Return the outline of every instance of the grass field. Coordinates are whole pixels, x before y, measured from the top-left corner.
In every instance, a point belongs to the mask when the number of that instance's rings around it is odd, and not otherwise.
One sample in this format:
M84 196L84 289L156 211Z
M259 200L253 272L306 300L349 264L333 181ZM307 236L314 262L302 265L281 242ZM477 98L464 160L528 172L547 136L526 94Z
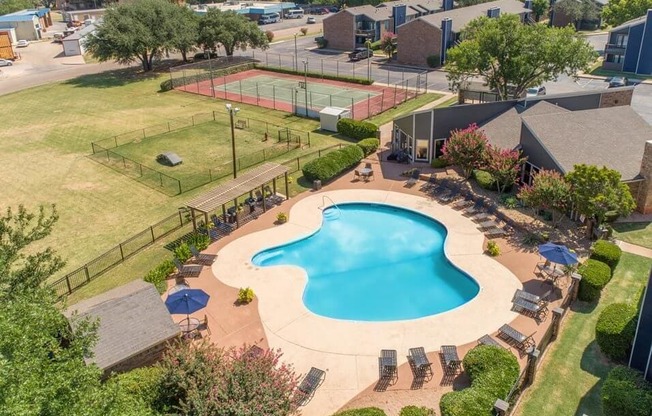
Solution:
M603 356L595 341L595 324L600 313L607 305L617 302L635 302L645 284L652 264L652 260L624 252L622 258L614 273L613 278L604 290L598 305L576 302L564 321L560 335L547 352L534 385L527 390L516 415L531 416L584 415L603 416L600 399L600 389L607 374L614 365Z
M415 99L409 100L395 108L390 109L367 120L368 121L379 126L390 122L395 118L402 116L418 109L427 104L437 100L443 96L441 94L429 93L418 95Z
M41 242L40 247L53 246L68 263L57 277L76 268L128 237L172 213L194 195L203 191L206 187L175 197L169 197L128 178L88 157L91 152L90 142L124 132L179 119L187 120L194 114L212 112L225 113L224 102L206 97L174 91L159 93L159 85L167 76L154 74L140 75L128 69L96 75L85 76L70 81L35 88L4 96L0 103L0 114L9 115L3 118L3 128L0 132L0 151L3 155L3 162L0 166L0 182L3 188L2 207L24 205L33 211L41 204L56 204L60 217L53 234ZM295 117L287 113L241 104L240 116L261 119L298 130L310 131L313 149L341 142L337 137L317 133L318 122Z
M652 222L639 222L637 223L617 223L613 224L614 233L614 237L620 240L633 244L645 247L652 249Z

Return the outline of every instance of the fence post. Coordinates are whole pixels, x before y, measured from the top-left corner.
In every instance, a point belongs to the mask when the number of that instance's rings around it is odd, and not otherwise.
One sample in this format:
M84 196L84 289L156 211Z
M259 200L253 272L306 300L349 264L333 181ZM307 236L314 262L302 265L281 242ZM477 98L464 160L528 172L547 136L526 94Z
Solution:
M216 121L216 115L215 110L212 111L213 115L213 121Z
M562 318L564 313L564 309L559 307L552 309L552 326L551 341L555 340L558 334L561 321Z
M424 94L427 93L428 89L428 73L426 70L425 77L425 83Z
M370 118L371 116L370 105L370 101L371 97L369 93L368 92L367 108L368 112L367 113L367 118Z
M336 61L336 76L340 77L339 76L339 61Z
M351 98L351 106L352 118L355 119L355 109L354 100L355 99Z
M321 59L321 77L323 81L324 78L324 74L323 63L323 59Z
M352 77L355 78L355 62L353 62L352 69Z
M579 288L582 277L579 273L572 273L571 276L571 282L572 286L570 296L570 301L573 302L577 300Z
M507 412L509 408L509 403L501 399L497 399L494 404L494 410L497 416L503 416L507 415Z
M141 178L143 176L142 169L142 164L140 163L138 163L140 174Z
M143 127L142 131L143 135L143 139L146 139L145 129Z
M152 239L152 243L154 243L156 241L154 232L153 227L154 226L149 226Z
M388 68L387 73L387 84L389 87L390 83L390 72Z
M265 66L267 67L269 66L268 61L268 54L266 51L265 56Z
M275 104L275 87L273 84L273 108L276 109Z
M179 216L180 224L180 226L183 226L183 217L180 209L178 212Z
M90 282L91 279L90 276L88 269L88 266L86 265L85 264L84 269L87 282Z
M126 157L122 156L123 164L123 168L126 169L126 163L125 158Z
M114 139L115 147L118 147L117 140L117 136L114 136Z
M256 103L258 106L259 102L259 91L258 82L256 82L256 99L257 99Z
M124 261L124 254L122 244L123 243L119 243L119 247L118 245L120 252L121 256L121 260Z
M71 285L69 280L69 276L66 276L65 278L68 290L68 294L72 294L72 290Z
M170 122L167 122L168 130L169 133L171 130L170 126Z
M182 190L181 181L177 179L178 186L179 192L180 195L182 192Z
M192 124L194 127L195 125L194 116L195 115L191 116Z
M240 98L240 102L242 102L242 89L241 80L239 80L239 84Z
M311 147L310 134L309 130L307 133L308 143L308 147Z
M540 350L531 347L531 351L528 352L527 362L526 364L525 385L530 385L534 382L536 373L537 366L537 362L540 355Z
M395 84L394 93L393 107L396 107L396 102L397 88L397 84Z
M296 158L297 162L297 170L300 170L300 158L298 157Z
M110 162L109 150L107 148L106 152L107 158L107 163Z
M159 171L159 178L161 188L163 186L162 175Z
M384 110L384 90L385 92L384 88L381 93L381 108L380 112L382 113Z

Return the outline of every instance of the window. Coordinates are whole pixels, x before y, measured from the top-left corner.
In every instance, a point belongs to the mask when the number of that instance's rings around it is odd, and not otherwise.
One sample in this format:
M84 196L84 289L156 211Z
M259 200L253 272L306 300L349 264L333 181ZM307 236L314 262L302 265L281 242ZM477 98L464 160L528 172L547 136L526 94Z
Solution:
M437 159L443 156L443 148L446 141L446 140L447 139L444 138L440 139L436 139L434 142L434 159Z
M607 54L606 58L606 62L615 63L623 63L624 61L624 55L608 54Z
M537 167L529 162L525 162L525 163L522 174L521 182L526 185L531 185L533 176L541 170Z
M626 34L617 34L615 40L615 44L618 46L622 47L626 47L627 45L628 39L628 35Z
M416 152L415 159L418 160L423 161L427 161L429 156L429 139L417 139L416 142Z

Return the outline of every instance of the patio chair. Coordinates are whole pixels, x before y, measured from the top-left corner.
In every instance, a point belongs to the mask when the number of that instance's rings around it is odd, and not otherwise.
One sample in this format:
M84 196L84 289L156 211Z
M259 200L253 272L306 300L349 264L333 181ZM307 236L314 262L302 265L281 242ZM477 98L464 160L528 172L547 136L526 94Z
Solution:
M509 325L505 323L499 330L498 336L504 340L511 345L513 344L514 346L523 352L526 352L528 348L536 346L533 337L534 333L528 336L523 334Z
M216 260L217 256L217 255L202 253L193 245L189 245L189 248L193 256L194 261L200 264L206 265L210 265Z
M299 385L295 393L294 400L297 405L303 406L311 400L319 386L324 382L325 376L325 371L312 367Z
M380 379L391 379L398 378L397 354L397 350L381 350L381 355L379 359L380 373Z
M211 333L210 328L209 329L208 319L207 315L204 315L204 319L200 322L200 324L197 329L200 333L205 330L208 334L210 337Z
M362 179L362 176L358 169L354 170L354 180L356 180L357 179L358 181Z
M173 261L178 271L178 274L183 277L197 277L201 273L202 267L201 265L185 265L180 262L180 260L175 257Z
M366 175L364 176L366 182L367 180L367 183L370 179L375 180L374 173L374 171L372 170Z
M232 224L225 223L224 221L220 220L218 216L214 216L211 218L215 228L228 234L235 228Z
M417 169L416 169L412 171L412 172L409 179L406 182L405 186L407 187L411 187L415 185L418 181L420 177L420 171Z
M268 194L268 197L274 204L279 205L284 201L284 198L272 191L271 187L268 185L264 187L264 191Z
M367 169L372 169L372 164L370 162L366 162L364 167Z
M416 373L423 377L432 376L432 372L431 363L429 360L423 347L418 347L414 348L410 348L408 357L411 363L416 371Z
M540 321L544 321L546 318L548 313L547 302L538 303L534 303L522 298L516 298L512 301L513 305L513 309L518 312L531 316Z
M544 270L547 270L551 268L551 264L550 260L545 260L545 262L538 262L535 266L534 273L537 274L542 274Z
M488 334L486 334L477 340L479 341L477 341L479 345L489 345L504 348L501 344Z
M444 372L447 374L455 374L462 369L462 361L458 355L456 346L452 345L445 345L441 347L441 354L445 365Z

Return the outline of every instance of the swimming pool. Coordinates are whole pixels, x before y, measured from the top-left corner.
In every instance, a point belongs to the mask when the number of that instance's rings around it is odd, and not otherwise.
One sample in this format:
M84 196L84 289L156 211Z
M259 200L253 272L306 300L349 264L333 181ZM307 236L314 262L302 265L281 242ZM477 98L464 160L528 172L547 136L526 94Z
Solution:
M445 256L443 248L447 230L437 221L413 211L388 205L372 203L346 203L324 209L322 227L312 235L284 245L267 249L256 254L251 262L259 266L292 265L303 268L309 277L303 295L303 301L306 307L315 314L332 318L359 321L388 321L414 319L441 313L466 303L478 294L479 287L475 280L454 266Z

